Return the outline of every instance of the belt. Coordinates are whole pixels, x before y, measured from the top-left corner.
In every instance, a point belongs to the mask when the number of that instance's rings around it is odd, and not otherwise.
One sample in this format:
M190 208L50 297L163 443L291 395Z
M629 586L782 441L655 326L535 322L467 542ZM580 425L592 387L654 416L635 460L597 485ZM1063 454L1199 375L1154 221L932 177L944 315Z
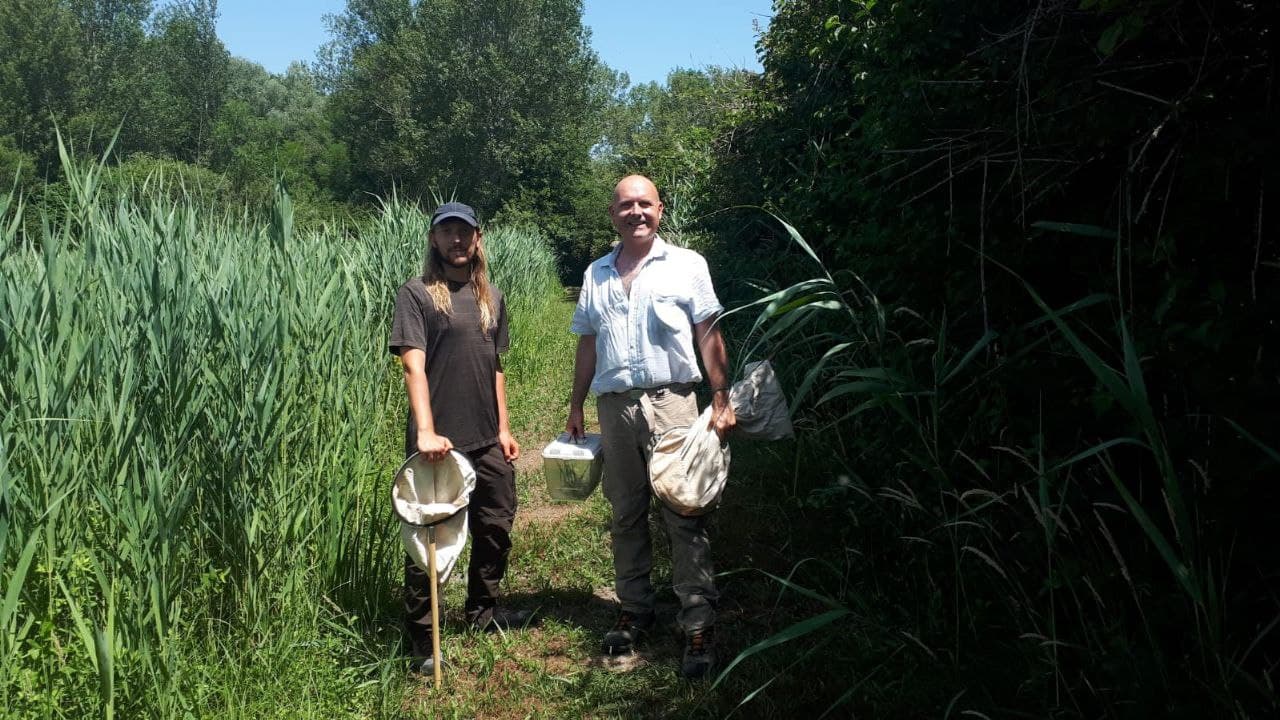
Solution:
M653 398L659 398L664 396L669 392L686 392L692 390L694 383L672 383L650 388L635 388L614 392L607 392L602 394L617 397L625 397L632 400L637 400L646 395Z

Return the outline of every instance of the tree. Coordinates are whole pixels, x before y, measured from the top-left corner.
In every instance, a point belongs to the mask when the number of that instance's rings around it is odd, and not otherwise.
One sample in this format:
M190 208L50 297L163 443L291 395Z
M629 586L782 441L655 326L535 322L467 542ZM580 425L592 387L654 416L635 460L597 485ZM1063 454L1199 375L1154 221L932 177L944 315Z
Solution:
M303 64L294 62L282 76L270 73L257 64L241 59L231 59L226 98L213 129L210 145L209 164L227 174L232 184L252 198L268 198L276 178L283 179L295 199L339 198L349 191L349 164L345 146L333 137L325 107L325 98L319 93L316 76Z
M152 0L69 0L67 4L75 20L82 56L73 82L75 111L64 129L66 135L78 144L90 143L93 155L100 151L116 136L115 150L123 154L149 150L139 143L147 135L138 117L138 109L156 104L147 102L154 94L146 55L147 43L146 24L152 12Z
M130 81L135 78L146 38L145 25L152 12L152 0L70 0L68 7L76 22L82 56L76 79L77 106L87 110L110 109L114 111L127 107L130 94Z
M456 192L490 216L505 205L553 220L571 215L574 209L566 195L588 171L588 154L599 133L595 121L604 101L595 84L598 61L588 45L588 32L581 26L581 0L421 0L411 4L402 0L362 0L350 2L346 12L330 21L337 37L324 55L338 65L326 71L335 90L331 105L336 134L350 146L359 185L385 193L396 187L412 195Z
M217 0L185 0L161 9L153 23L154 31L149 43L148 54L156 89L155 103L144 111L146 127L155 128L158 134L149 144L174 157L192 162L202 160L207 152L214 122L223 102L227 81L230 56L216 34Z
M0 197L14 189L21 191L29 191L34 177L34 157L17 149L11 137L5 136L0 136Z
M718 200L709 177L724 142L756 76L748 71L712 67L701 70L677 69L669 74L665 84L651 82L632 87L612 104L609 112L603 141L596 151L597 159L605 164L611 175L618 176L628 173L641 173L654 179L665 194L679 194L682 208L693 213L710 211Z
M53 149L54 121L67 122L74 109L74 79L82 61L82 49L74 18L65 5L44 0L1 0L0 5L0 135L10 135L15 149L35 156L42 174L57 158Z
M896 581L908 614L930 617L913 636L937 646L960 637L947 667L955 687L983 693L993 707L1019 708L1034 716L1126 714L1118 708L1161 705L1162 716L1266 715L1275 705L1270 657L1253 656L1258 631L1276 617L1274 536L1277 361L1276 237L1264 192L1277 184L1275 4L1236 0L1205 4L1180 0L1086 0L1082 2L813 0L781 3L762 41L764 76L718 170L727 203L765 203L799 228L844 297L879 299L854 311L850 327L807 343L787 308L773 316L787 332L767 353L796 380L836 386L819 409L823 437L849 438L835 465L866 480L843 504L859 517L897 517L850 539L929 534L937 517L969 517L943 500L920 512L921 526L903 524L896 499L881 513L866 511L875 495L958 498L979 492L1012 497L1038 484L1045 513L983 512L982 524L996 530L982 557L1001 579L986 589L964 570L938 582L942 545L874 558L848 572L879 594ZM752 277L789 281L814 277L811 263L755 232L742 232L734 249ZM1072 647L1084 661L1046 664L987 642L995 634L1014 636L1047 621L1056 647ZM929 599L909 609L921 576L958 608L953 627ZM946 696L912 708L867 708L864 714L912 716L936 711ZM1112 438L1145 437L1142 452L1107 449ZM1107 525L1096 508L1124 507L1133 517ZM887 391L865 390L872 378L894 378ZM1009 587L1028 588L1027 602L1010 601ZM902 403L906 386L932 399ZM1027 467L1010 471L1005 453L1011 450ZM1052 568L1038 567L1048 537ZM1054 595L1097 598L1055 605ZM863 602L856 580L847 592Z

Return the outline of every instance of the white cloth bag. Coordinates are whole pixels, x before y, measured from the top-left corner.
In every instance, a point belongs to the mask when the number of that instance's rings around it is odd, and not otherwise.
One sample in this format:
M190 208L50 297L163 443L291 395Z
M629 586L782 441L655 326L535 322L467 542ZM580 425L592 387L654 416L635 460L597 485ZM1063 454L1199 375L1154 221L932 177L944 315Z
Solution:
M462 553L467 539L467 505L476 483L474 470L466 456L457 451L451 451L446 459L433 463L416 454L405 462L397 474L392 491L392 500L401 522L401 538L407 553L420 569L428 570L428 528L416 526L434 524L438 580L441 585L445 582Z
M743 378L733 385L730 391L730 402L735 412L737 425L732 433L735 438L766 440L780 440L794 435L785 396L771 364L767 359L746 364Z

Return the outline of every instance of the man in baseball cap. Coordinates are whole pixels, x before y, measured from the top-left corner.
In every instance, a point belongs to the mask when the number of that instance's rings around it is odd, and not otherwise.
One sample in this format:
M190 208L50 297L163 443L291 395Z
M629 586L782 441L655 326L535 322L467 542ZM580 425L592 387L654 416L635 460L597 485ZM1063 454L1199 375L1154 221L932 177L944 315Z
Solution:
M443 460L453 449L467 456L476 473L476 484L469 503L468 525L472 539L464 617L472 626L488 631L524 626L530 622L532 613L497 607L499 584L506 570L517 503L513 462L519 457L519 447L509 428L504 375L499 356L509 349L507 314L503 294L489 283L482 231L474 209L460 202L448 202L433 211L423 272L398 288L388 349L402 360L409 410L406 432L406 457L416 452L433 461ZM405 573L406 625L417 670L431 671L430 581L426 572L406 556Z

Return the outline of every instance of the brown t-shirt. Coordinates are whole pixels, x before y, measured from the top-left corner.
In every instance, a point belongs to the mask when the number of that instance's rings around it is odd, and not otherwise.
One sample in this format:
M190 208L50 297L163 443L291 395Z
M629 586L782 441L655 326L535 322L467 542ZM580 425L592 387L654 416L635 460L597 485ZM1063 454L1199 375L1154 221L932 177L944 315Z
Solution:
M412 278L397 290L389 348L392 354L400 355L407 348L424 349L431 408L436 433L449 439L457 450L465 452L497 443L498 421L495 375L499 368L498 355L509 348L507 316L503 294L495 288L491 288L497 311L495 326L486 334L481 332L479 310L472 283L449 283L452 308L451 317L439 312L428 295L421 278ZM416 451L416 428L411 409L406 429L406 456Z

